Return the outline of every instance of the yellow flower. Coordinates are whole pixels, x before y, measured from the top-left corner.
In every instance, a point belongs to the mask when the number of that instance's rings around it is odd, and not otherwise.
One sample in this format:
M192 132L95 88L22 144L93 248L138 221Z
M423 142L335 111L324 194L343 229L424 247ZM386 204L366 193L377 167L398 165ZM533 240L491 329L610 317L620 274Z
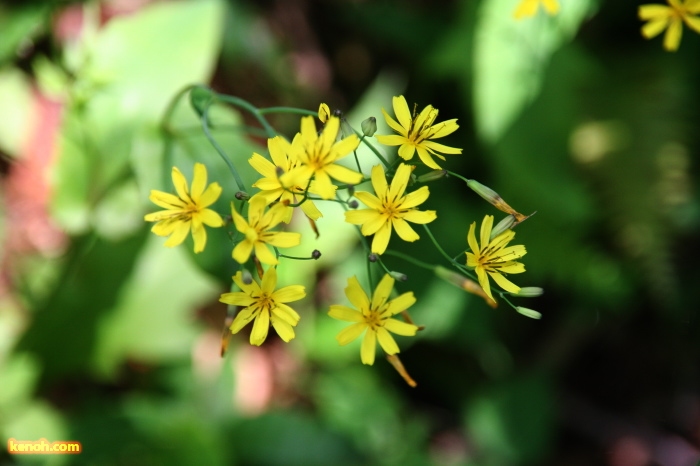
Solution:
M364 236L374 235L371 248L373 253L381 254L385 252L391 236L392 227L404 241L412 242L418 240L419 236L407 222L425 224L433 221L436 217L435 211L419 211L415 207L426 201L429 195L428 187L424 186L415 191L404 195L412 169L410 165L400 164L391 183L391 187L388 186L384 170L381 165L373 166L371 178L376 196L366 192L358 192L354 195L370 208L345 212L346 222L356 225L362 225L361 231Z
M295 204L300 201L307 186L283 186L280 181L280 176L299 165L299 160L292 155L292 145L282 137L278 136L268 140L268 147L273 163L255 152L249 160L250 165L264 177L251 185L262 190L252 198L262 197L267 205L278 200L282 202L288 201L289 204ZM300 207L309 218L316 220L323 215L312 201L307 199ZM287 207L284 222L289 224L293 211L293 207ZM313 188L309 187L309 192L313 192Z
M392 300L387 301L393 288L394 280L387 274L382 279L370 300L360 285L356 277L348 278L348 287L344 289L346 296L356 309L340 305L331 305L329 315L333 318L354 323L340 332L336 338L340 345L345 345L353 341L366 330L361 349L361 359L363 364L372 365L375 359L376 343L377 339L382 349L391 356L400 352L397 344L389 332L406 336L415 336L418 326L400 321L390 317L405 310L414 304L416 300L412 292L405 293Z
M318 113L318 117L321 122L325 124L331 116L331 112L329 107L326 103L321 103L319 107Z
M462 154L462 149L454 148L430 141L451 134L459 128L455 119L449 120L433 125L439 111L428 104L418 116L411 116L408 105L404 96L393 97L393 108L398 122L392 118L382 109L387 124L399 134L391 135L376 135L377 140L382 144L392 146L400 145L398 155L405 160L413 159L414 152L418 151L418 156L424 164L434 169L442 168L433 160L431 154L445 161L445 158L439 153L450 154Z
M334 197L336 188L331 181L331 177L343 183L356 184L363 180L363 175L340 165L334 162L344 157L356 149L360 142L358 137L354 134L336 142L341 121L335 116L331 116L327 121L321 134L318 135L313 117L309 116L301 118L301 135L295 138L291 146L294 154L302 164L281 177L284 186L306 186L312 176L315 181L315 191L324 199L330 199Z
M557 0L522 0L514 11L513 16L518 20L524 17L531 17L536 15L539 4L543 4L542 5L549 15L554 16L559 12L560 7Z
M700 0L666 0L670 6L654 4L641 5L638 10L639 18L649 22L642 27L642 34L645 38L649 39L658 35L666 28L666 33L664 39L664 48L668 51L676 51L680 43L683 29L682 24L684 21L688 27L700 33L700 17L690 15L696 15L700 13Z
M527 252L525 246L521 245L506 247L509 242L515 237L515 231L507 230L490 240L494 216L486 215L482 223L480 232L481 248L479 248L475 234L476 221L471 224L467 240L473 253L466 252L467 266L475 268L479 283L488 296L493 300L488 277L489 276L502 288L508 292L517 293L521 288L511 282L501 274L521 273L525 271L524 264L514 261L524 256Z
M165 210L145 215L144 221L157 222L150 230L158 236L171 236L164 244L168 247L173 247L182 243L191 229L194 245L194 252L198 253L204 250L206 243L206 233L204 225L216 228L223 226L223 220L217 212L207 208L218 199L222 191L218 183L212 183L207 188L207 169L202 163L196 163L194 167L194 175L190 191L187 185L187 181L182 173L176 167L172 168L172 180L178 196L172 194L151 189L150 200Z
M298 233L269 231L285 219L287 206L281 203L277 203L264 213L266 204L264 198L258 197L249 201L248 222L236 211L233 202L231 204L233 220L237 230L244 234L244 238L233 248L232 257L241 264L246 262L254 250L257 258L263 263L271 265L277 265L278 261L267 245L285 248L299 245L302 236Z
M244 284L240 270L232 279L242 291L222 294L220 301L230 305L245 306L236 316L230 328L233 334L237 333L251 321L255 319L250 337L250 343L259 346L266 340L270 323L284 342L288 342L295 337L294 328L301 318L287 303L300 300L305 297L305 286L297 285L288 286L275 291L277 280L277 275L275 267L270 267L263 275L261 285L253 281L249 284Z

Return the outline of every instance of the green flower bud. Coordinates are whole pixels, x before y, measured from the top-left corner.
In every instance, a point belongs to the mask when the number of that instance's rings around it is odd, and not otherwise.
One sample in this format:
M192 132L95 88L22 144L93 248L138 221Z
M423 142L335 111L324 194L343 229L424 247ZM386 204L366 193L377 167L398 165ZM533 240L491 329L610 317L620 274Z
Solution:
M191 90L189 95L190 99L190 103L194 109L200 117L203 115L205 109L210 106L213 99L213 91L205 86L196 86Z
M467 183L468 187L488 202L493 205L495 205L502 201L502 198L496 192L484 185L474 180L468 180Z
M434 170L417 177L416 181L420 183L424 183L441 179L447 175L447 170Z
M512 293L513 295L521 297L537 297L542 295L544 291L541 287L522 287L518 293Z
M541 319L542 315L538 312L527 308L521 307L516 307L516 311L521 314L527 317L534 319Z
M251 284L253 282L253 278L251 272L246 269L245 268L242 272L242 279L243 283L247 284Z
M315 249L316 250L313 250L311 255L312 259L316 260L320 258L321 257L321 253L319 250Z
M355 200L351 200L353 201L348 202L348 207L351 209L356 209L359 205L359 203Z
M490 241L494 238L512 227L516 220L513 215L509 215L502 220L493 228L490 237Z
M407 280L408 279L407 275L404 274L399 272L391 271L390 274L391 277L398 281L403 282Z
M364 136L370 137L374 135L377 131L377 127L376 118L372 116L363 121L361 124L362 131Z
M368 256L368 260L373 263L377 261L378 259L378 255L375 253L370 253Z
M235 198L239 200L248 200L250 199L250 195L247 193L243 191L239 191L235 193Z

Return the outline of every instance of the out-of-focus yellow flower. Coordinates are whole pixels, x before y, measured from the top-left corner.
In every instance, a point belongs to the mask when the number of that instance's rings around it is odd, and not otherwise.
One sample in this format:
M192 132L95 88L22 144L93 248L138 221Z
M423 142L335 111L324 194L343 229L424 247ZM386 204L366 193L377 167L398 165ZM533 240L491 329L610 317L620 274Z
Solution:
M462 154L462 149L447 146L431 141L451 134L458 129L457 119L448 120L434 125L439 111L430 105L424 108L418 116L412 116L404 96L393 97L392 104L397 121L390 117L384 109L382 109L387 124L399 134L391 135L376 135L378 142L385 145L394 146L399 145L398 155L405 160L411 160L416 151L419 157L424 164L434 169L442 169L433 159L433 155L443 160L446 158L440 154Z
M522 0L518 5L514 11L513 16L519 20L525 17L532 17L537 13L538 7L541 3L548 15L554 16L559 12L560 6L557 0Z
M220 301L230 305L245 306L235 318L230 328L233 334L237 333L251 321L255 319L250 337L250 343L259 346L266 340L270 323L284 342L288 342L295 337L294 328L300 320L300 315L285 303L297 301L305 297L304 286L294 285L275 290L277 282L277 275L275 267L270 267L263 275L261 285L253 281L249 284L244 283L240 270L232 279L242 291L222 294Z
M218 183L212 183L207 188L207 174L206 167L200 163L196 163L194 167L194 174L191 189L188 189L187 181L182 173L176 167L172 169L172 180L178 196L169 193L152 190L149 199L165 210L145 215L144 221L157 222L150 230L158 236L170 236L164 244L168 247L173 247L182 243L191 230L194 243L194 252L198 253L204 250L206 243L206 232L204 226L217 227L223 226L223 220L217 212L207 208L218 199L222 191Z
M488 277L490 276L500 287L509 292L518 293L521 288L508 280L503 274L520 273L525 271L524 264L515 261L527 253L525 246L521 245L507 247L508 243L515 237L515 231L507 230L491 240L490 239L494 216L486 215L483 220L480 231L480 248L475 235L475 221L470 225L467 241L473 253L466 252L467 267L474 267L480 284L486 294L493 299Z
M424 186L415 191L404 195L411 172L411 166L404 164L400 164L389 188L383 167L379 165L373 167L371 177L376 196L366 192L356 192L355 196L370 208L346 211L345 216L347 222L356 225L362 225L361 231L364 236L374 235L371 249L373 253L380 254L385 253L393 228L404 241L412 242L418 240L419 236L407 222L425 224L433 221L436 217L435 211L420 211L415 208L426 201L429 195L429 188Z
M313 117L302 117L300 136L296 136L291 146L295 156L302 163L280 178L284 186L306 186L313 176L314 182L314 190L324 199L330 199L334 197L336 188L331 181L331 177L343 183L358 184L363 178L362 174L335 163L340 159L346 156L356 149L360 142L358 137L354 134L336 142L340 126L340 119L332 115L326 123L322 133L318 134Z
M668 51L676 51L680 44L683 28L682 23L685 22L687 26L699 33L700 33L700 18L692 15L700 14L700 0L666 0L670 6L654 4L640 5L638 12L640 19L648 21L642 28L642 35L648 39L655 37L666 29L663 46Z
M237 230L246 236L233 248L232 257L241 264L246 262L254 250L257 258L263 263L271 265L277 265L278 261L274 254L270 251L269 246L281 247L285 248L296 246L301 242L301 234L293 232L287 232L269 231L285 219L287 206L282 203L277 203L264 213L266 204L264 199L260 197L250 200L248 212L248 220L242 217L236 210L232 201L231 205L233 221Z
M277 200L283 203L286 201L290 204L297 204L303 196L307 186L282 186L280 177L302 163L293 155L292 146L285 138L278 136L268 140L268 147L273 163L255 152L249 162L254 169L264 177L255 182L252 186L262 190L252 198L262 197L268 205ZM322 215L313 202L308 199L299 206L310 219L317 220ZM287 207L286 215L283 221L288 224L293 214L293 207ZM309 192L314 192L312 187L309 187Z
M361 359L363 364L372 365L375 359L377 339L384 351L389 355L400 353L399 348L390 332L400 335L409 336L414 336L419 328L415 325L400 321L391 317L405 310L416 302L412 292L405 293L392 300L387 301L393 289L394 279L386 273L370 299L360 285L356 277L348 278L348 287L344 289L346 296L356 309L340 305L331 305L329 315L333 318L354 323L337 334L336 338L340 345L345 345L353 341L366 331L361 348Z

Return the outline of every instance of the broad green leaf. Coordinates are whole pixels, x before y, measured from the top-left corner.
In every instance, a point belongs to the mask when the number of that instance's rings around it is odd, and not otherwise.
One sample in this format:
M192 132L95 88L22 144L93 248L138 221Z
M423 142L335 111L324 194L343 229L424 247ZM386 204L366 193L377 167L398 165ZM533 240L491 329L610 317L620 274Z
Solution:
M134 149L149 144L143 140L152 138L169 101L186 85L208 80L218 55L221 32L223 2L209 1L162 3L146 7L134 15L115 18L102 29L95 32L94 38L85 48L83 65L77 69L75 85L69 92L73 99L67 110L68 117L62 133L61 153L54 170L54 188L53 213L64 228L73 233L83 232L97 222L94 212L96 206L114 186L130 175Z
M514 19L513 12L518 2L513 0L486 0L481 4L475 32L473 102L478 133L483 140L492 143L499 139L524 107L540 92L543 76L550 57L560 46L573 38L582 22L592 12L593 0L587 0L563 2L559 14L551 18L542 10L533 18Z
M151 363L185 357L191 352L192 343L198 331L192 324L194 310L197 305L216 298L216 286L188 260L182 246L172 249L163 247L164 239L151 234L131 273L125 283L114 309L99 322L93 364L97 372L109 378L126 358Z

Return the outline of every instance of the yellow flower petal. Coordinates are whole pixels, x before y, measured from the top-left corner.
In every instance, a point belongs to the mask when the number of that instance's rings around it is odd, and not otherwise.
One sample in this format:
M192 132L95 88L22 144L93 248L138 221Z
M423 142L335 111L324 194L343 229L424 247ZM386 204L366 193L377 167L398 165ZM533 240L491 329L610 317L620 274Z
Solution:
M207 181L207 173L206 169L204 165L200 163L195 163L194 168L194 172L193 179L190 192L192 200L197 203L201 204L200 198L205 189Z
M168 239L164 244L167 247L173 247L178 245L182 243L185 239L190 230L190 223L186 222L178 222L174 224L174 229L171 235Z
M356 323L347 327L339 332L336 339L340 345L346 345L350 343L360 336L364 330L368 328L366 323L362 322L360 323Z
M265 340L267 336L269 330L270 324L270 317L268 311L261 311L257 316L254 322L250 337L250 343L253 345L260 346Z
M676 51L680 44L683 29L681 20L678 18L672 18L669 25L664 38L664 48L669 51Z
M194 244L194 252L199 253L203 251L206 245L206 232L203 225L199 219L193 217L191 224L191 230L193 238Z
M275 255L270 250L265 243L261 242L256 242L254 246L256 256L260 262L270 265L277 265L278 261Z
M402 240L409 242L413 242L421 238L420 237L403 218L396 218L392 220L392 224L394 229Z
M416 325L409 324L396 319L390 318L384 321L384 328L393 333L404 336L415 336L417 332L418 328Z
M240 311L234 320L230 328L231 333L233 334L237 333L256 317L255 309L249 307Z
M392 105L396 116L400 125L404 128L410 128L412 120L410 110L405 98L402 94L401 96L394 96L392 99Z
M226 293L221 295L219 301L226 304L238 306L242 306L246 307L255 302L255 300L247 294L243 292L234 292L230 293Z
M509 292L515 293L519 292L521 288L511 282L501 274L496 272L489 272L489 274L500 287Z
M391 227L391 223L385 222L375 234L373 240L371 249L373 253L382 254L386 251L391 235L392 228Z
M376 334L380 345L385 352L390 355L396 354L400 352L399 348L394 339L387 330L383 327L378 327L376 330Z
M406 143L406 137L399 135L375 135L377 141L381 144L389 146L394 146L401 145ZM412 157L408 157L409 159Z
M236 245L232 251L232 255L233 259L242 264L246 262L249 259L255 243L245 240L243 240Z
M355 197L366 205L371 209L377 209L381 208L382 204L381 200L377 197L368 192L360 191L355 193ZM380 192L375 189L375 192Z
M442 169L434 160L425 148L421 147L416 148L419 157L422 162L427 166L434 169Z
M179 169L173 167L171 174L172 180L179 198L185 201L189 201L190 197L186 179Z
M422 224L426 224L431 222L436 219L436 211L424 211L412 210L403 214L403 219L415 223Z
M355 171L337 164L331 164L325 167L325 171L328 175L337 180L344 183L353 184L357 184L362 181L363 175Z
M279 303L285 303L297 301L304 298L306 296L305 291L305 287L301 285L291 285L279 289L272 294L272 298Z
M388 302L386 307L381 315L383 318L392 316L409 308L416 302L416 298L414 297L413 292L407 292L395 298Z
M480 234L480 243L482 251L489 244L490 240L490 235L492 230L492 226L494 217L490 215L486 215L481 225Z
M395 281L389 274L385 274L376 288L372 296L371 304L370 305L372 309L378 309L385 304L389 297L393 288Z
M151 190L149 200L154 203L163 208L172 210L175 209L183 209L187 207L187 203L182 200L176 196L172 194L159 191L155 190Z
M360 285L359 282L355 276L348 279L348 285L345 289L346 296L356 309L362 311L369 308L369 299L367 295Z
M376 345L376 334L371 328L367 328L367 331L361 345L361 360L363 364L369 365L373 365L375 359Z
M351 322L363 322L364 318L361 312L346 306L338 305L331 305L328 315L336 319Z
M201 222L208 226L213 227L219 227L223 226L224 222L220 215L216 212L210 209L205 209L199 212L198 216Z
M295 333L293 327L287 322L283 320L278 318L273 314L271 321L272 325L276 332L284 342L288 342L295 338Z

